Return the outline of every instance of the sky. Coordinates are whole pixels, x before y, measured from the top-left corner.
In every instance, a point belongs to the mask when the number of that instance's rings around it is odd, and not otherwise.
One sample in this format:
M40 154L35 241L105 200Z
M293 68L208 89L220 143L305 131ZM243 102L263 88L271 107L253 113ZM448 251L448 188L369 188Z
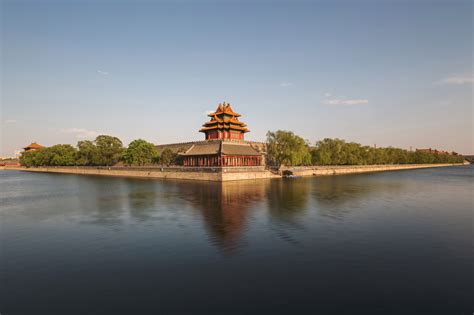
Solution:
M215 109L220 102L229 102L251 131L245 139L263 141L268 130L290 130L313 143L324 138L339 138L368 145L451 150L465 154L473 154L473 1L202 1L43 1L1 0L1 117L0 156L11 156L14 152L34 141L47 146L59 143L76 144L78 140L93 139L100 134L116 135L126 144L139 138L158 144L201 140L205 136L197 131L208 118L205 113Z

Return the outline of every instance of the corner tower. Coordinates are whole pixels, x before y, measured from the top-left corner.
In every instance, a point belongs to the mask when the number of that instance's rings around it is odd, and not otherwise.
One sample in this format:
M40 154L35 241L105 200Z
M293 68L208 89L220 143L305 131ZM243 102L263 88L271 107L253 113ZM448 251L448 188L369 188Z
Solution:
M232 107L229 103L223 102L221 105L220 103L215 111L207 115L212 119L205 123L199 131L205 133L205 140L219 139L223 139L244 140L244 134L250 131L246 127L247 125L238 119L241 115L233 111Z

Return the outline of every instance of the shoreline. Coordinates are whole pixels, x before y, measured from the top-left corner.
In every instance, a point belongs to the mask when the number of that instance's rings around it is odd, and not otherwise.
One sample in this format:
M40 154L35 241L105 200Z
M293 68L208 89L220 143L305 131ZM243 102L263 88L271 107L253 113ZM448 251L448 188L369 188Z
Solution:
M278 172L274 172L258 167L253 169L248 167L242 168L233 167L223 168L194 168L172 167L168 168L152 167L113 167L109 168L85 167L76 166L70 167L35 167L29 168L18 166L10 166L0 167L0 170L13 170L30 172L71 174L84 175L112 176L129 177L136 177L156 179L175 179L184 180L215 181L219 182L230 181L262 179L275 178L282 178L284 174L300 177L341 175L404 170L430 168L457 166L467 165L465 164L406 164L404 165L363 165L341 166L321 166L299 167L289 167L283 168Z

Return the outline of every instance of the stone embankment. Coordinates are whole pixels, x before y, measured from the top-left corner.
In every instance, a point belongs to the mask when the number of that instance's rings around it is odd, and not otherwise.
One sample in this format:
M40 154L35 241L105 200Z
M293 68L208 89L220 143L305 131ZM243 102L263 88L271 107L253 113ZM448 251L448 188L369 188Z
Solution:
M12 170L16 170L32 172L55 173L90 175L109 176L140 177L146 178L167 179L197 180L202 181L223 181L240 180L270 178L277 178L281 177L263 168L265 167L220 168L206 167L201 168L181 167L109 167L111 168L103 167L32 167L28 168L24 167L6 167L2 169Z
M32 172L59 173L89 175L134 177L189 180L210 181L225 181L244 180L268 178L280 178L285 175L304 176L313 176L336 175L388 171L414 169L452 166L461 164L426 164L424 165L376 165L354 166L323 166L283 168L278 171L273 172L260 167L247 167L237 168L233 167L223 168L216 168L210 167L200 168L178 167L168 167L164 168L158 167L64 167L33 167L29 168L23 167L3 167L0 169L11 170L16 170Z
M331 166L319 166L299 167L295 167L281 168L279 172L283 175L287 174L297 176L313 176L336 175L351 174L386 171L405 170L412 169L431 168L452 166L459 165L465 165L463 164L408 164L404 165L373 165Z

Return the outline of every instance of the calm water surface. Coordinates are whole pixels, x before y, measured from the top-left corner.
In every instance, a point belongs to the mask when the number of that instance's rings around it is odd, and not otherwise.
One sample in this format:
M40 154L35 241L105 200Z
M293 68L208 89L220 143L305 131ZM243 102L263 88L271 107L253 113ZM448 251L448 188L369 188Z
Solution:
M27 314L162 314L177 313L194 314L261 313L312 314L473 314L473 206L474 166L344 176L226 183L205 183L0 171L0 313L4 315Z

